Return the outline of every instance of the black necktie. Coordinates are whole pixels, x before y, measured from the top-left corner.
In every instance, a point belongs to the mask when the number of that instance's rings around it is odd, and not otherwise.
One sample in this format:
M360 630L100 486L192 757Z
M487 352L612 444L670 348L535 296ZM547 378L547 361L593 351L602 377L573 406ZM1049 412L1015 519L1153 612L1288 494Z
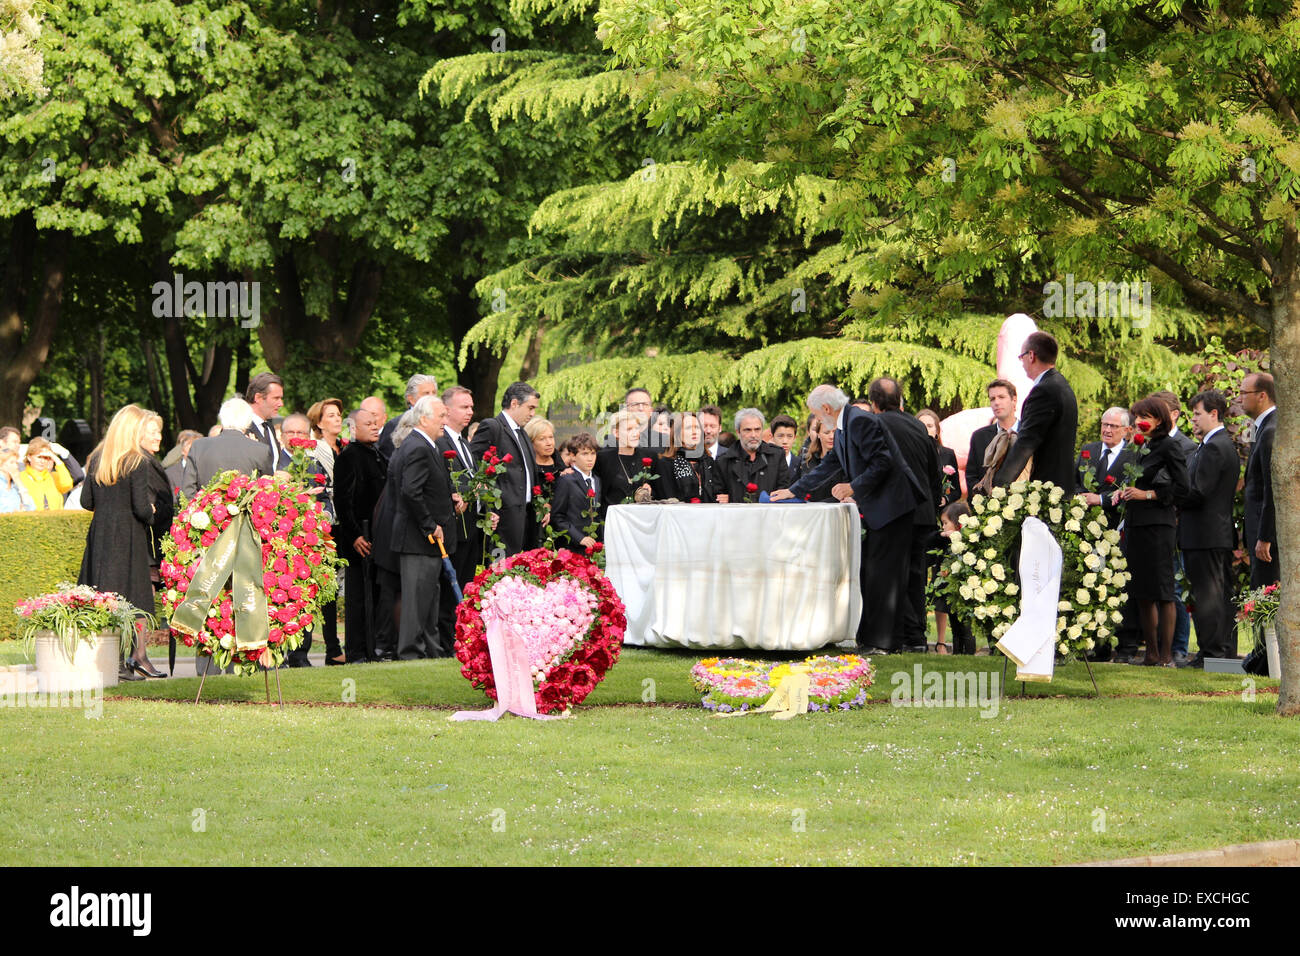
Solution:
M1101 474L1103 478L1109 472L1110 462L1111 449L1107 447L1103 446L1103 450L1101 466Z
M529 456L527 449L531 446L521 428L515 427L515 438L520 451L520 463L524 473L525 483L525 502L531 500L533 483L530 469L527 460Z
M461 437L457 436L455 442L459 450L465 468L472 470L474 466L473 458Z

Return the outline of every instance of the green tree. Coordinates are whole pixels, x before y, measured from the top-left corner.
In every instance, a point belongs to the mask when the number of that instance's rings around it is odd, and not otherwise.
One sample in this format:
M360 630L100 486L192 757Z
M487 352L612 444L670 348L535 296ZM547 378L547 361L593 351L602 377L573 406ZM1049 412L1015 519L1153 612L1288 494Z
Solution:
M19 95L42 95L45 91L43 84L43 57L36 45L40 34L39 10L35 0L0 0L0 101Z

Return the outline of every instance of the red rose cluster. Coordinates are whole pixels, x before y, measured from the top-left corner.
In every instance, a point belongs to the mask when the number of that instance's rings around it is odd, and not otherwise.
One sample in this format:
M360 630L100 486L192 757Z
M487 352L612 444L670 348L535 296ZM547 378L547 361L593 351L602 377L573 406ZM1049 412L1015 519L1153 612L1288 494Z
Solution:
M164 605L169 615L182 601L207 548L234 520L238 512L246 513L261 541L264 586L270 626L268 648L236 653L220 645L222 638L235 635L230 589L223 592L197 641L201 653L211 654L220 665L233 662L243 673L253 673L256 663L274 667L301 642L303 629L310 627L318 611L337 594L337 555L329 524L318 501L293 482L271 477L255 478L227 471L196 495L176 517L163 544L164 557L159 570L165 586ZM195 646L195 637L181 636L187 646Z
M535 687L537 708L540 713L557 713L583 701L618 659L626 626L625 608L612 585L597 565L584 557L564 549L554 552L544 549L535 549L514 555L482 570L464 592L464 598L457 610L455 652L462 665L461 672L476 687L482 688L491 700L497 699L484 623L480 611L481 599L500 578L507 576L521 576L542 588L554 578L569 577L594 592L598 601L594 619L585 637L575 645L568 657L549 670L543 683Z

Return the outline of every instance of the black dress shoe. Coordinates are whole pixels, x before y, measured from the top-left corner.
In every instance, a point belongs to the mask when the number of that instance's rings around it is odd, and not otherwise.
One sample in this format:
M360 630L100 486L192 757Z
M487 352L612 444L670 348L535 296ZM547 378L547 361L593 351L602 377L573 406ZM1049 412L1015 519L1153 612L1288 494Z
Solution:
M146 679L136 674L131 667L124 663L119 666L119 673L118 675L119 681L140 681Z
M163 678L167 676L164 673L157 670L150 664L146 662L140 662L133 659L128 659L127 664L128 667L143 677L156 678Z
M882 656L892 653L889 649L875 646L862 646L857 649L861 655L868 656Z
M328 657L325 660L325 666L343 666L350 662L346 660L340 660Z

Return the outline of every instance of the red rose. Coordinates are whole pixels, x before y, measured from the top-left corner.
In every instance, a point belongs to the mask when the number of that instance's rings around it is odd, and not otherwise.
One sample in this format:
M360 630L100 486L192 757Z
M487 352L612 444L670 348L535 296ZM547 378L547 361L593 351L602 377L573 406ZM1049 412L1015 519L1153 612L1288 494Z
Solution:
M1084 460L1090 460L1091 457L1089 449L1084 449L1081 453L1081 458Z
M175 495L179 496L181 489L179 486L174 486L173 489L174 495Z
M1133 440L1136 445L1140 446L1144 444L1146 440L1146 435L1139 433L1133 436Z
M1150 431L1152 427L1152 422L1145 420L1141 420L1137 422L1137 427L1141 433Z
M497 446L493 445L488 447L487 452L490 455L495 455L497 451Z
M545 481L550 482L554 482L555 478L553 473L549 472L545 472L544 477Z
M589 488L587 492L587 498L595 498L595 493L594 489Z
M1115 482L1115 478L1111 475L1107 475L1105 478L1105 484L1109 485L1113 485Z
M691 498L689 503L701 503L701 499L697 498Z
M540 496L542 491L541 486L536 484L532 489L532 494L535 496Z
M448 460L454 460L457 456L457 452L453 450L447 450L443 452L444 458Z
M489 464L486 468L486 475L495 475L496 471L495 466Z
M504 463L508 463L512 461L512 454L508 453L500 460Z
M652 465L652 459L648 457L643 457L641 460L642 465L648 467Z
M810 501L811 499L811 494L809 493L804 496L804 500L806 501Z
M753 493L758 491L758 487L756 483L750 482L745 485L747 493Z
M314 476L314 477L317 484L322 485L326 484L327 480L327 476L322 474L318 474Z

